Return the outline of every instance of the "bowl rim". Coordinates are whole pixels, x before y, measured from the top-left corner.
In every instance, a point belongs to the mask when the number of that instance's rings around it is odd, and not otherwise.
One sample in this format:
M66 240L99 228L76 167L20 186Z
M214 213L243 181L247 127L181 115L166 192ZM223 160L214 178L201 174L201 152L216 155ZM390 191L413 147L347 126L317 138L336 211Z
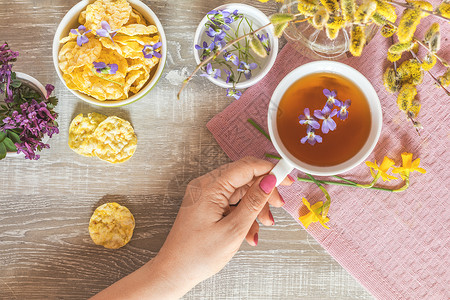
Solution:
M257 76L252 76L252 78L236 84L236 89L245 89L255 84L264 78L272 68L278 54L279 43L278 38L276 38L273 32L274 26L270 25L265 30L269 35L270 42L272 46L271 52L269 54L267 63L262 70ZM234 9L243 10L246 12L251 12L252 14L247 13L248 15L253 17L264 25L270 23L269 19L262 11L255 7L250 5L239 3L229 3L218 6L212 10ZM193 51L195 60L198 66L201 62L200 57L197 50L195 49L195 45L201 43L200 39L204 31L204 25L209 21L205 13L205 15L197 27L194 38ZM228 83L221 79L216 79L210 76L206 77L213 83L223 88L232 88L234 84Z
M109 100L101 101L78 91L68 88L67 85L62 76L62 72L59 67L59 60L58 56L61 46L59 42L62 36L65 31L66 25L73 21L75 18L78 19L79 15L84 8L96 0L81 0L68 11L61 20L54 35L52 50L52 57L54 66L59 78L67 89L78 98L86 102L97 106L106 107L119 107L133 103L141 99L149 93L157 83L161 77L167 60L167 41L164 29L159 19L152 9L143 2L139 0L127 0L133 8L142 13L142 11L151 16L152 20L145 20L148 22L155 25L158 29L159 36L162 44L161 51L162 56L158 64L156 71L153 76L145 86L136 94L124 100Z
M295 69L286 75L277 86L271 97L267 117L269 133L273 144L275 148L283 159L287 161L292 167L299 170L313 175L322 176L330 176L339 174L350 170L362 163L373 151L380 137L383 121L381 104L378 95L369 80L361 73L352 67L342 63L333 61L321 60L323 61L316 61L305 64ZM343 76L351 81L362 91L366 98L368 103L372 120L371 129L366 141L360 150L350 159L342 163L331 166L317 166L308 164L301 161L291 154L283 144L278 134L277 127L277 116L278 106L284 94L296 81L305 76L316 73L334 73Z

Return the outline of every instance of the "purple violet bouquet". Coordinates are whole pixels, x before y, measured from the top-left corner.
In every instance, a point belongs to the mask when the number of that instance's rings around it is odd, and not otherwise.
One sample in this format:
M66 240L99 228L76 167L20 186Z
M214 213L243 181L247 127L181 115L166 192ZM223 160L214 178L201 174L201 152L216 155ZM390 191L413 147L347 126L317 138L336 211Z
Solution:
M4 95L3 103L0 106L0 160L6 157L7 152L25 153L25 159L36 160L41 157L35 153L51 146L42 141L45 135L51 138L55 134L59 134L58 124L56 120L58 116L54 109L58 102L58 98L50 96L54 89L52 85L46 85L46 95L42 95L40 91L30 86L16 78L16 74L12 70L13 64L17 59L19 53L11 50L6 42L0 48L0 95Z
M221 78L227 83L232 83L233 87L227 90L227 96L239 99L242 93L236 90L236 85L243 79L249 80L252 76L252 71L258 68L258 62L254 54L258 57L266 57L271 51L268 34L263 34L255 33L254 37L248 36L237 42L223 52L220 56L218 55L213 61L206 64L202 69L205 72L199 76ZM239 39L241 30L244 37L247 33L246 30L251 32L254 31L252 21L236 10L232 11L222 10L213 10L207 13L207 17L209 21L205 24L206 34L209 39L201 45L195 45L195 49L199 52L201 61L206 59L211 53L217 53L234 40Z

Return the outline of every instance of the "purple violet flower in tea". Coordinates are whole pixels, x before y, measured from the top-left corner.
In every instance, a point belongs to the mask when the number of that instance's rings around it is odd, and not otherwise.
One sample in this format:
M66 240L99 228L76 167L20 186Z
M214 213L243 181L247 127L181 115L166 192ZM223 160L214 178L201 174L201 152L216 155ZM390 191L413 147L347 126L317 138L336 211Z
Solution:
M216 79L221 76L221 70L219 69L214 69L211 64L212 63L208 63L206 67L205 73L201 74L200 75L200 76L207 77L214 77L212 78Z
M338 117L342 120L343 120L347 119L348 115L348 108L351 104L351 100L346 100L343 104L340 100L339 103L336 105L341 108L340 109L338 113Z
M322 137L318 135L315 134L315 129L310 126L308 126L307 129L307 135L301 139L301 143L304 144L305 144L307 140L310 145L314 145L316 142L321 143L322 141Z
M231 88L227 89L227 96L229 97L233 97L237 100L239 100L242 95L242 92L235 90L237 89L232 89Z
M162 46L162 43L160 42L155 43L157 44L151 45L145 45L142 51L144 55L145 58L149 59L153 57L161 58L162 56L162 54L156 51L156 50Z
M235 65L238 66L240 62L238 56L235 54L230 52L226 52L225 54L224 52L224 58L226 61L230 61L231 62Z
M96 32L97 35L101 37L105 37L108 38L114 43L113 37L116 35L118 30L111 30L111 28L108 22L104 21L101 22L102 29L98 29Z
M85 35L90 32L91 32L91 30L87 30L86 32L86 27L82 25L81 25L76 29L71 29L70 32L75 35L77 35L77 45L81 47L84 43L85 44L89 42L89 40Z
M116 64L107 64L103 62L93 62L94 67L97 73L106 74L110 74L115 75L118 70L118 65Z
M255 63L252 63L248 64L244 62L241 62L237 71L242 72L243 72L247 80L249 80L250 79L252 75L251 70L253 70L257 68L259 66Z
M308 125L315 129L319 129L320 128L320 124L319 123L315 117L310 115L310 111L309 108L305 108L304 111L304 115L300 115L299 118L299 123L302 125Z
M337 126L335 122L332 118L337 114L337 110L336 109L332 110L326 105L325 106L322 110L315 110L314 112L314 116L319 119L323 120L321 129L324 134L327 134L331 129L331 131L335 130Z
M328 98L326 104L331 110L335 104L337 99L335 98L337 95L336 91L335 90L331 91L328 89L323 89L323 94Z

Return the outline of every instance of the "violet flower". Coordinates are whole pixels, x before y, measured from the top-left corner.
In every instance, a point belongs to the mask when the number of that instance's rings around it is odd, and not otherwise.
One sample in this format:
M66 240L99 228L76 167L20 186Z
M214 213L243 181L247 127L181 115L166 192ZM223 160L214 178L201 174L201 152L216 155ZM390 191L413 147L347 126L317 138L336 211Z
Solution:
M244 62L241 62L237 70L237 71L242 72L243 72L247 80L249 80L251 77L252 76L251 71L252 70L256 69L258 66L256 63L252 63L248 64Z
M118 65L116 64L107 64L103 62L93 62L94 67L97 73L106 74L110 74L115 75L118 70Z
M304 111L304 115L301 115L297 118L299 118L299 123L302 125L306 125L310 126L315 129L319 129L320 128L320 124L319 123L315 117L310 115L310 111L309 108L305 108Z
M266 51L267 54L269 54L271 50L269 42L269 34L267 33L265 34L256 34L257 38L259 39L263 46Z
M214 77L212 78L216 79L221 76L221 70L219 69L213 69L213 68L211 64L212 63L208 63L206 67L205 73L201 74L200 75L200 76L207 77Z
M321 129L324 134L327 134L330 130L332 131L336 129L336 124L334 120L331 118L333 117L337 114L337 110L336 109L332 110L326 105L325 106L322 110L315 110L314 112L314 116L319 119L323 120Z
M227 75L226 79L226 83L229 83L230 81L234 82L234 78L233 74L230 70L226 70L226 68L224 71Z
M200 50L198 51L203 50L202 54L201 55L201 60L203 60L209 56L211 54L215 47L216 46L214 42L211 42L211 43L209 46L205 40L203 43L203 47L199 45L195 45L195 49Z
M162 42L158 42L153 45L145 45L142 51L144 55L144 59L145 58L149 59L153 57L161 58L162 56L162 54L157 51L156 50L160 48L162 46Z
M307 129L307 135L301 139L301 143L304 144L305 144L307 140L310 145L314 145L316 142L321 143L322 141L322 137L318 135L315 134L315 129L310 126L308 126Z
M340 107L340 109L338 113L338 117L342 120L343 120L347 119L348 115L348 108L351 104L351 100L346 100L343 104L340 100L339 103L336 105Z
M102 21L101 23L102 29L100 29L96 30L96 34L101 37L105 37L108 38L114 43L113 37L116 35L118 30L112 30L108 22L106 21Z
M227 96L229 97L233 97L237 100L239 100L242 95L242 92L235 90L237 89L232 89L231 88L227 89Z
M323 89L323 94L328 98L326 104L331 110L335 104L337 105L336 101L339 101L335 98L337 95L335 90L331 91L327 89Z
M224 59L227 61L231 61L234 65L238 66L240 62L238 56L235 54L230 52L226 52L225 54L224 52Z
M89 42L89 40L85 35L93 30L87 30L86 32L86 27L82 25L81 25L76 29L71 29L70 32L75 35L77 35L77 45L81 47L84 43L85 44Z
M223 29L216 27L218 28L214 28L214 26L210 26L206 32L206 33L209 37L214 38L214 43L216 43L223 40L225 38L226 34L226 33Z

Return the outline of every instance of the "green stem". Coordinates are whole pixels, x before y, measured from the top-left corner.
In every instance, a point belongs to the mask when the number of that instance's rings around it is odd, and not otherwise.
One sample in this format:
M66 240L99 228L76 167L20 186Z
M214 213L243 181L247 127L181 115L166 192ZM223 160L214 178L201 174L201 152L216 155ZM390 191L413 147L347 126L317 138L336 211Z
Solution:
M107 81L118 85L122 87L123 87L123 84L117 82L103 77L98 74L97 73L95 69L95 66L94 68L93 66L92 71L94 74L95 75L100 78Z
M271 141L270 136L265 132L263 128L258 125L253 119L249 118L247 121L261 133L270 141Z
M322 184L332 185L343 186L351 187L360 188L358 185L342 182L331 181L321 180L315 180L318 182ZM314 180L306 178L298 177L297 180L301 182L304 182L315 183ZM368 188L370 189L392 192L394 192L394 190L385 188L375 187Z
M357 185L357 183L353 181L346 179L337 175L335 175L331 176L341 180L351 184L353 185Z
M364 184L366 185L361 184L357 184L357 186L363 188L367 189L373 187L375 184L379 179L381 175L381 172L378 171L373 180L370 184Z
M402 192L406 190L409 186L410 181L409 180L409 173L406 177L404 182L405 182L404 186L403 186L400 188L392 191L395 192Z
M326 199L327 199L323 205L322 208L322 217L326 217L328 213L330 206L331 202L331 198L328 192L321 184L318 180L317 180L311 175L307 173L306 174L319 188L324 194Z
M265 157L269 158L278 159L276 160L281 160L281 157L274 155L266 153L265 156Z

